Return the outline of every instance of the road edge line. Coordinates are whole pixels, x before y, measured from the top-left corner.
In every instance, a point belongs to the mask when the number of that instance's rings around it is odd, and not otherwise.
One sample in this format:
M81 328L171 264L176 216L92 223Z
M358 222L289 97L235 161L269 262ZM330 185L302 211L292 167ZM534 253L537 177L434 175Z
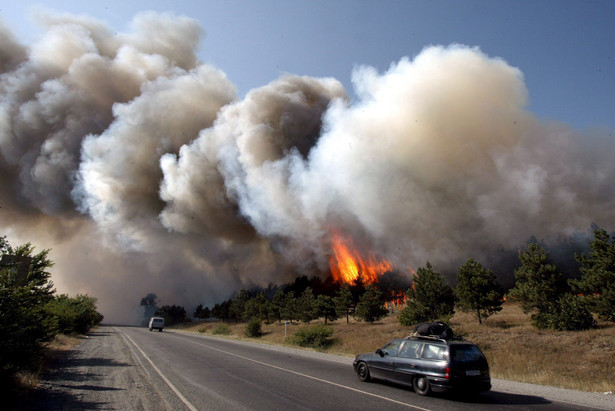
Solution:
M178 397L191 411L198 411L198 409L191 404L181 393L170 381L159 369L154 363L137 344L130 336L120 330L116 328L117 331L128 338L130 341L139 351L164 381Z

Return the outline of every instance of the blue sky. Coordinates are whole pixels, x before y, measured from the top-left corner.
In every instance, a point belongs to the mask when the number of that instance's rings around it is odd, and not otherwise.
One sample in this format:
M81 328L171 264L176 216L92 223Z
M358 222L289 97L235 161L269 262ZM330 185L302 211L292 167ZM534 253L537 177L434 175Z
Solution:
M478 47L489 56L502 58L523 72L530 97L530 110L541 119L565 122L581 129L599 127L615 130L615 1L600 1L349 1L345 0L323 1L169 1L165 0L133 1L98 1L48 0L38 1L4 2L0 7L1 19L28 44L36 38L39 30L29 17L32 6L40 6L56 11L90 16L104 21L119 31L127 31L134 15L145 10L167 11L192 17L200 22L207 34L200 51L201 59L222 69L237 86L240 94L268 83L284 73L315 76L331 76L341 81L352 95L351 72L356 65L369 65L383 71L404 56L414 57L427 45L458 43Z

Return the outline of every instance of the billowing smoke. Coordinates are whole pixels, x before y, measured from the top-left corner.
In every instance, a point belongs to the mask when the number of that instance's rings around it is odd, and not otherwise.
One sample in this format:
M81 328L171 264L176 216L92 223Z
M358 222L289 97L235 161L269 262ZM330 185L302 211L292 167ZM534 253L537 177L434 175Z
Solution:
M521 71L474 48L458 45L426 48L414 58L403 58L383 74L370 67L355 68L352 78L357 99L351 100L338 80L285 75L238 98L233 84L222 71L200 61L196 54L204 32L192 18L147 13L136 16L130 34L118 34L94 19L47 13L39 17L45 34L26 48L0 24L0 228L12 243L29 241L41 248L52 248L55 282L61 292L86 293L99 298L99 307L109 321L135 320L140 298L153 291L163 304L210 305L227 298L236 288L291 280L298 274L327 274L331 230L351 235L354 242L402 267L419 267L428 260L438 269L449 269L471 257L487 261L500 251L520 247L531 235L549 240L587 230L592 222L611 229L615 222L614 152L608 134L597 131L582 133L565 125L539 122L527 109L528 95Z

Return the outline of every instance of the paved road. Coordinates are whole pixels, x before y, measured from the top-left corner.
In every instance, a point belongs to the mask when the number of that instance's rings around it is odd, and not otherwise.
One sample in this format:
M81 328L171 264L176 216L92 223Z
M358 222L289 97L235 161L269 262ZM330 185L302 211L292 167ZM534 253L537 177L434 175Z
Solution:
M469 400L444 397L421 397L410 390L383 383L361 383L354 374L349 358L229 340L172 331L150 332L145 328L104 326L97 329L44 380L45 392L37 399L35 409L207 410L468 410L582 410L581 401L597 409L615 409L615 397L553 389L545 395L537 395L535 386L494 381L494 390ZM590 397L588 401L582 399L583 394Z

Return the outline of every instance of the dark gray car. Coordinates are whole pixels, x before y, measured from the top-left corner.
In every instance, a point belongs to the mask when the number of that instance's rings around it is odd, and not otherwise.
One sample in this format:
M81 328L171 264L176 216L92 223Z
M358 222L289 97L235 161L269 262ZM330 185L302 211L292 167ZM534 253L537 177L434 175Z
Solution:
M355 359L353 365L358 376L361 381L367 381L371 378L388 381L413 387L416 392L421 395L427 395L432 391L440 392L454 390L466 392L476 392L487 391L491 389L489 369L487 361L483 354L477 346L467 341L448 340L416 336L412 336L402 339L397 339L388 343L374 353L358 355Z

